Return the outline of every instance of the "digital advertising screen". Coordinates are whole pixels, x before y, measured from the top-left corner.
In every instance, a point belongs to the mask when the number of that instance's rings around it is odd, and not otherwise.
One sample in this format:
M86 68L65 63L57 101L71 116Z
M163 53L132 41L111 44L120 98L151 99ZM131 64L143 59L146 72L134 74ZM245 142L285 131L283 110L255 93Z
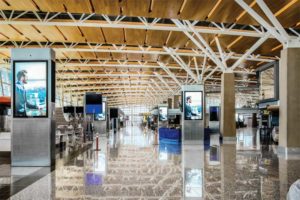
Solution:
M82 113L83 115L84 111L84 108L82 106L77 106L75 109L77 114L78 113Z
M274 67L263 71L260 74L260 100L271 99L275 98L275 69Z
M184 103L183 101L184 109L184 114L185 120L202 120L203 118L203 93L200 91L194 92L196 91L189 92L185 91L187 92L184 92Z
M95 114L94 119L96 121L105 121L106 119L106 102L102 102L102 113Z
M97 105L102 104L102 95L97 93L86 93L86 94L85 98L86 97L85 101L86 105Z
M209 115L210 117L210 121L219 121L219 119L220 107L216 106L211 106L210 108L209 106L210 115Z
M102 112L102 96L101 94L93 93L86 93L85 98L85 112L88 114L101 114Z
M118 118L118 108L110 108L110 116L111 120L113 118Z
M63 108L63 112L66 113L70 113L74 114L75 110L76 109L72 106L64 106Z
M14 61L13 66L13 79L14 89L13 93L14 99L14 117L47 117L48 113L47 104L48 99L47 96L48 91L47 90L47 61Z
M101 114L102 112L102 104L98 104L100 105L86 105L85 110L86 113L89 114Z
M159 109L159 121L167 121L168 119L168 108L166 107L159 107L158 111Z

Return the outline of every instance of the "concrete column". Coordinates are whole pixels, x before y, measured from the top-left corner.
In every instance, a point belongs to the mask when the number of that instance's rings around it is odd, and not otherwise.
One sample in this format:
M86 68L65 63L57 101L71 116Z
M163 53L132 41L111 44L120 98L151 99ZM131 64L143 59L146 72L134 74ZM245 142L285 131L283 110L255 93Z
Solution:
M300 152L300 96L300 48L290 48L281 50L281 56L279 68L279 76L280 106L279 139L279 145L282 149Z
M236 189L238 185L236 183L237 176L236 175L237 171L236 166L236 145L234 144L223 144L221 150L221 167L220 165L221 171L221 190L222 200L235 199L239 199L237 198L236 198L235 189Z
M220 131L225 141L227 139L235 141L236 133L235 112L235 92L234 79L235 81L234 73L230 72L225 72L222 74L221 93L221 122Z
M300 161L297 155L294 161L294 159L287 159L284 157L280 157L278 158L279 172L279 177L280 185L279 189L280 199L286 199L287 194L289 190L290 185L292 184L299 179L300 173L299 167L300 165Z
M174 95L174 109L180 108L179 107L179 103L181 96L182 95Z
M173 102L172 104L173 100L172 98L168 98L168 108L171 109L173 108L173 104L172 106Z

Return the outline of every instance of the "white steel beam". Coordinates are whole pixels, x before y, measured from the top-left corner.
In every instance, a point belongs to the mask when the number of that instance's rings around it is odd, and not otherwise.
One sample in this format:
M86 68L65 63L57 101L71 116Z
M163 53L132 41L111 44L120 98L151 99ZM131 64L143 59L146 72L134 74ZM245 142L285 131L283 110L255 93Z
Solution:
M161 82L165 84L165 86L170 90L168 91L173 92L172 88L171 87L164 79L159 73L155 72L154 73Z
M178 55L174 54L176 52L171 48L164 47L165 51L167 51L172 58L184 69L187 73L188 74L196 81L198 82L198 79L196 75L191 71L190 67L186 65L186 64Z
M246 11L260 24L264 27L279 41L283 44L285 44L286 43L285 38L284 39L280 33L279 33L277 29L272 26L266 21L252 8L242 0L234 0Z
M118 20L112 21L110 17L103 15L104 20L87 20L91 17L96 14L94 12L84 19L76 20L71 13L67 13L67 16L69 16L69 19L59 19L59 16L62 15L66 16L66 13L53 13L53 17L46 19L42 19L38 13L34 12L36 18L25 19L23 18L14 18L10 19L2 12L1 14L3 19L0 24L7 25L17 25L40 26L54 26L77 27L84 27L107 28L130 29L152 30L167 31L178 31L176 32L189 31L187 29L174 26L171 24L163 24L161 23L157 24L158 20L155 21L155 23L146 23L147 19L145 18L138 18L141 22L126 22L123 20L126 16L119 16ZM225 27L221 29L217 27L196 26L195 29L198 33L215 34L220 34L236 36L259 37L263 37L263 34L255 31L243 30L236 29L230 28L225 28Z
M180 82L175 75L175 74L172 73L163 63L159 62L158 63L161 67L174 81L181 87L181 83Z
M112 46L106 46L101 47L102 45L95 44L93 45L89 45L87 49L87 47L77 47L75 46L79 44L73 44L72 46L68 47L58 47L53 45L55 44L51 44L47 45L44 45L48 47L48 48L53 46L53 49L57 52L84 52L105 53L113 53L134 54L139 54L160 55L169 55L169 53L165 51L161 48L141 47L138 49L130 48L123 45L123 46L119 47L113 44ZM196 49L186 50L179 49L174 52L175 55L182 56L200 57L204 57L207 55L204 53L198 53ZM254 56L252 57L248 57L245 59L251 61L264 62L272 62L277 58L269 58ZM5 51L6 52L11 51L9 50L13 47L11 46L1 47L0 50L1 52ZM238 54L234 54L230 56L230 58L235 60L239 59L242 55ZM27 48L34 47L38 47L35 45L27 45ZM220 55L216 53L216 57L220 57ZM44 47L42 44L40 47Z
M224 71L226 68L226 67L222 61L219 59L222 58L222 52L220 52L220 56L218 57L214 51L212 49L205 39L204 39L202 35L195 31L195 29L193 25L188 20L184 20L184 22L188 25L184 25L186 26L193 32L196 37L208 51L208 53L212 56L213 60L217 66L220 66ZM224 61L226 62L224 56ZM179 21L178 19L178 23L180 23ZM184 26L183 23L182 25Z
M160 65L146 64L137 64L125 63L127 64L119 63L111 63L105 62L101 63L70 63L62 64L58 63L57 66L58 66L58 70L63 67L103 67L122 68L142 68L140 69L147 68L160 69L161 67ZM193 64L195 65L195 67L193 66L190 67L191 70L196 70L196 73L201 69L205 68L206 60L204 57L204 61L202 66L203 67L199 69L197 63ZM241 74L250 74L254 75L257 74L253 72L239 71L235 70L234 73ZM181 69L181 67L180 66L170 65L170 64L166 66L170 69ZM217 71L222 71L218 69L217 69Z
M283 27L268 7L263 0L257 0L257 3L269 19L271 21L275 28L276 28L283 38L285 38L286 42L288 40L290 36L288 34L284 29Z
M241 64L244 60L244 58L248 57L251 54L259 47L268 39L268 35L271 33L267 33L264 37L261 38L249 49L247 51L240 59L236 61L230 69L231 71L233 70Z

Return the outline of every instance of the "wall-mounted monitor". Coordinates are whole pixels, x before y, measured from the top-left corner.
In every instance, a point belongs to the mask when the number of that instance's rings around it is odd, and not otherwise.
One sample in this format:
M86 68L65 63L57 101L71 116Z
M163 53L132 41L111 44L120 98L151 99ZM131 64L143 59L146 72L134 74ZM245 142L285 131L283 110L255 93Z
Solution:
M95 114L94 116L94 120L97 121L105 121L106 119L106 102L102 102L102 113Z
M167 121L168 119L168 107L160 107L158 108L159 114L159 121Z
M47 81L48 70L47 61L13 61L13 85L14 83L13 91L14 113L14 117L20 118L33 117L37 117L39 118L44 117L48 117L48 79Z
M74 114L75 110L76 109L72 106L64 106L63 109L64 114L65 113L69 113Z
M75 108L75 112L80 114L81 112L83 115L84 111L84 108L82 106L78 106L76 107Z
M88 114L101 114L102 112L102 95L97 93L86 93L85 98L85 113Z
M185 91L183 96L184 114L184 119L187 120L202 120L203 118L203 92L201 91Z
M219 121L220 109L220 107L218 106L210 106L209 109L209 113L210 121Z
M119 117L118 114L118 108L110 108L110 116L111 120L113 118L118 118Z

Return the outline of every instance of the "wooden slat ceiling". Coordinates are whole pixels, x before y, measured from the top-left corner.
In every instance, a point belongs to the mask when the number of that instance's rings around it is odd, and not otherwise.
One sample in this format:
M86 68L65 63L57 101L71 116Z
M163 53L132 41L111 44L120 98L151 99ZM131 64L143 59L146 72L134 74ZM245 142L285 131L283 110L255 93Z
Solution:
M143 45L157 47L166 46L174 48L197 48L182 32L162 31L150 31L134 29L125 29L102 28L76 27L37 26L19 25L0 25L0 41L22 41L57 42L86 43L84 42L115 44L119 45L123 44L130 45ZM230 36L221 35L219 39L223 48L234 52L243 54L257 39L248 37ZM257 50L260 54L268 56L279 56L280 49L274 52L269 50L280 44L273 39L270 39L264 43L264 48L260 48ZM207 34L205 38L210 44L214 40L214 36L211 34ZM212 48L217 52L216 42L212 43Z
M124 15L134 17L140 16L151 18L200 20L201 21L245 25L257 25L256 21L233 0L21 0L1 0L0 5L1 10L52 12L88 13L105 14L112 16ZM88 43L124 45L130 46L135 50L142 46L156 48L163 51L163 46L177 48L191 52L198 47L182 32L132 29L80 27L55 26L9 25L0 25L0 41L13 41L18 43L32 41L28 47L39 47L35 42L47 43L80 43L76 48L88 48ZM77 88L78 91L85 91L87 86L92 86L101 89L101 85L94 85L101 80L114 80L118 86L125 80L142 80L159 79L152 77L112 77L106 76L96 77L97 74L102 75L108 72L115 74L127 73L132 74L152 75L156 72L166 77L172 87L177 87L176 83L171 79L165 71L159 68L143 68L139 69L96 66L82 67L75 66L59 67L58 84L69 82L70 88L78 87L70 83L84 81L80 84L82 88ZM157 60L171 66L175 66L179 68L169 70L183 81L187 74L169 55L135 54L131 53L93 52L84 52L56 51L56 57L60 60L73 60L74 64L80 60L89 59L88 63L98 63L98 60L106 60L111 63L119 60L134 64L146 61L150 64L157 65ZM300 0L275 0L265 0L266 3L285 28L293 27L300 28ZM223 50L239 54L243 54L256 42L257 38L238 36L202 34L204 38L211 46L214 51L219 52L214 37L218 37ZM282 48L276 39L268 39L253 53L268 57L279 56ZM248 69L254 69L265 63L263 62L246 61L241 65ZM244 0L249 5L266 19L254 0ZM214 83L219 82L221 72L216 71L207 83ZM192 71L196 74L193 58L188 56L181 56L184 61L191 64ZM256 76L236 74L236 81L245 79L254 80ZM10 58L10 51L0 51L0 58ZM200 67L204 58L197 58L197 62ZM52 46L56 49L65 47L61 44ZM216 66L210 59L206 62L210 65ZM228 65L234 64L234 60L228 60ZM8 43L2 47L14 47ZM89 76L92 70L95 76ZM87 81L95 82L89 85ZM206 75L211 72L207 70ZM69 76L65 79L64 75ZM165 85L160 82L161 86Z
M244 10L233 0L21 0L2 0L0 3L0 10L23 10L49 12L60 12L83 13L94 13L105 14L113 16L121 15L132 16L140 16L158 18L174 18L205 21L203 20L218 22L229 23L258 24L246 13L240 17ZM285 27L290 27L296 25L296 23L300 21L300 2L296 0L275 0L265 0L266 4L270 7L271 10ZM253 9L260 13L262 13L255 2L255 0L245 0L249 5L253 5Z

